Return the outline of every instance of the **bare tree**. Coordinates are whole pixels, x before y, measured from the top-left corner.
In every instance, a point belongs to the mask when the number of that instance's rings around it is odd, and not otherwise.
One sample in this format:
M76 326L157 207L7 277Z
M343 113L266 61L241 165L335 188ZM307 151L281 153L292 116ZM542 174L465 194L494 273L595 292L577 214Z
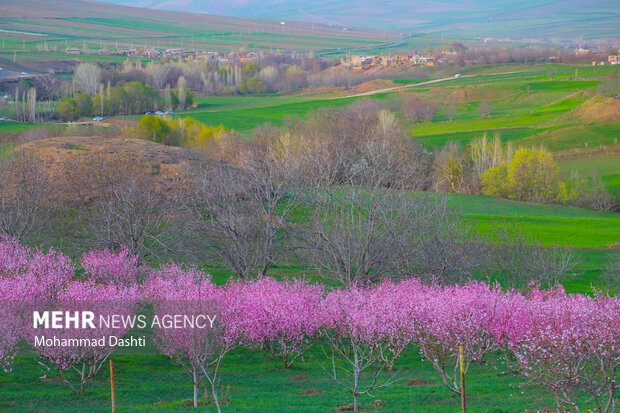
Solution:
M86 231L92 239L96 247L117 250L124 245L133 253L145 256L153 256L166 247L166 240L169 223L178 200L174 194L157 186L147 169L123 159L114 159L100 158L78 170L83 174L80 178L82 199L86 202Z
M191 232L203 234L203 239L219 258L224 260L240 278L248 278L254 271L265 274L282 255L289 226L288 220L298 192L295 186L290 184L291 178L283 168L272 159L270 146L255 144L244 155L242 163L243 169L238 169L222 163L208 162L204 164L195 172L196 184L191 211L194 218Z
M600 94L611 98L620 99L620 78L616 72L612 71L608 77L598 86L597 91Z
M456 105L452 104L450 104L446 109L446 114L449 120L452 121L458 116L458 111Z
M323 174L340 178L334 181L317 180L314 188L306 191L308 208L314 212L302 234L303 244L316 268L330 277L335 278L344 284L379 280L386 277L398 276L396 263L399 246L403 245L402 237L411 232L409 216L417 216L425 197L410 196L405 190L409 175L403 175L396 151L385 141L370 141L360 148L359 157L351 159L346 153L341 155L344 159L332 164L342 169L340 174Z
M467 172L461 147L457 142L450 141L436 153L433 163L433 186L435 191L456 192L454 193L467 192Z
M485 118L488 116L493 109L493 105L491 103L484 101L486 102L481 102L478 106L478 112Z
M493 239L487 249L487 255L488 259L486 271L489 282L497 280L506 288L524 290L532 283L539 284L543 287L552 287L576 275L576 268L579 262L572 249L557 246L545 247L523 234L522 230L511 228L505 225L497 228Z
M32 123L36 122L37 95L37 91L35 87L28 88L27 97L27 113L28 121Z
M617 294L620 290L620 254L616 253L609 255L608 265L603 269L602 277L602 281L609 290Z
M77 90L85 92L91 95L95 95L97 92L102 79L102 73L101 69L97 64L89 63L81 63L74 69L73 81Z
M353 335L349 336L326 331L324 334L330 346L330 353L323 350L325 357L329 359L331 365L325 366L319 361L319 366L332 380L352 394L353 398L352 411L359 411L359 396L371 395L376 391L389 386L402 379L398 377L399 371L395 372L383 380L380 377L385 368L385 364L381 362L381 358L384 354L389 352L389 344L378 342L369 343L359 339Z
M184 76L180 76L177 83L178 93L179 108L180 110L184 110L185 108L186 96L186 81Z
M145 72L153 86L159 89L163 89L167 83L170 71L170 67L168 64L164 64L153 62L149 62L145 68Z
M404 215L405 223L400 225L401 234L396 245L397 254L395 259L398 265L398 273L403 277L414 277L429 285L446 285L463 283L475 278L485 267L486 258L480 248L480 242L472 226L456 211L449 207L447 197L426 197L418 203L415 214L408 214Z
M345 110L345 118L355 140L363 142L369 140L374 133L378 118L378 115L382 108L381 103L376 100L370 99L362 99L354 102Z
M415 94L407 93L402 96L401 110L406 119L411 122L426 121L433 119L437 112L437 108L435 104L426 100L418 98Z
M616 197L608 192L607 188L600 175L595 169L586 177L581 177L577 171L573 171L570 180L575 186L575 191L578 195L573 202L576 205L603 211L612 211L618 208Z
M41 228L45 221L44 216L47 208L46 204L50 195L50 188L44 161L28 154L17 152L5 158L0 157L0 233L6 234L20 241ZM0 155L5 150L0 147Z

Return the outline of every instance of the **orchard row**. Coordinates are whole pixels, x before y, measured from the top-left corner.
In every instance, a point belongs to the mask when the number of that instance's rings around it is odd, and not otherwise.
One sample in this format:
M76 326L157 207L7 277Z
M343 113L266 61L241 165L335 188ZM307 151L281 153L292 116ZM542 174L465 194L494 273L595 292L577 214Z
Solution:
M139 302L151 302L154 314L211 309L217 312L219 321L215 329L183 329L155 328L153 337L160 352L187 370L193 382L195 404L200 384L210 384L213 401L219 411L221 407L218 401L219 368L230 351L239 346L267 350L282 357L284 367L288 369L308 348L318 343L329 348L319 362L328 376L351 392L356 410L359 397L398 381L398 359L408 347L416 348L452 392L459 393L459 347L463 347L465 371L473 363L485 361L491 354L515 374L522 376L522 387L536 394L559 410L577 410L586 405L595 411L610 412L615 408L616 374L620 361L620 305L618 299L602 294L591 296L566 294L561 287L545 291L534 285L525 293L476 282L448 286L426 285L415 279L330 289L301 280L279 281L266 277L242 281L232 280L221 286L212 283L209 275L197 269L172 263L154 269L141 264L138 258L124 250L119 253L94 251L84 254L78 264L54 249L47 252L29 249L7 238L0 241L0 298L4 304L0 321L0 360L9 375L18 343L22 341L33 343L32 325L11 316L11 303L30 301L66 303L108 303L100 311L112 311L108 304L114 301L113 312L128 315L136 314ZM87 383L98 373L114 349L109 346L52 347L35 347L43 364L57 371L74 392L82 394ZM65 329L54 333L65 338L90 338L102 330ZM106 332L121 336L129 332L129 327Z

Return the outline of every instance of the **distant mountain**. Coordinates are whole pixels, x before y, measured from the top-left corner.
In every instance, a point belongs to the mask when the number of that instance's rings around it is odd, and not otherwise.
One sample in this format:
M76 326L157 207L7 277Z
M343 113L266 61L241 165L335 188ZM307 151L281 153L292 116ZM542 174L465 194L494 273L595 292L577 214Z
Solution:
M327 24L397 30L411 32L443 32L465 36L490 36L520 39L527 38L555 37L572 38L582 36L587 39L620 38L620 3L616 0L395 0L103 0L108 2L148 8L204 13L226 16L300 20Z

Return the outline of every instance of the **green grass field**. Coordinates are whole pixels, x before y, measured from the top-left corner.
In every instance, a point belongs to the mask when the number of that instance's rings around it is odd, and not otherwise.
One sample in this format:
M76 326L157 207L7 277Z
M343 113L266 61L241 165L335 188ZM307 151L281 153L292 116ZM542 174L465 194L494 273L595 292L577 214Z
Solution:
M206 124L215 126L221 124L231 129L246 131L253 129L257 126L268 123L275 125L281 125L283 119L287 117L305 117L308 112L326 106L343 106L351 103L355 98L334 100L308 99L303 99L287 97L275 97L271 98L265 97L229 98L228 104L233 106L232 110L229 106L216 110L221 99L217 99L214 104L216 108L212 109L212 104L207 98L203 109L191 110L184 113Z
M533 65L529 66L490 66L462 72L472 76L442 82L409 87L407 91L437 103L439 111L434 121L408 125L411 134L427 146L441 146L451 139L465 143L486 133L491 136L498 134L503 140L529 146L542 144L555 151L615 144L620 133L620 119L597 122L580 122L567 114L572 111L580 111L580 106L590 99L589 95L606 76L617 68L576 65ZM200 108L183 112L182 116L192 116L212 126L222 124L229 128L247 132L262 123L280 124L285 116L305 116L307 112L322 106L349 104L354 98L336 99L332 96L314 97L288 95L259 97L237 96L208 97L199 99ZM459 96L455 104L458 114L452 121L448 118L446 108L454 99ZM398 85L421 83L430 79L391 79ZM477 110L481 102L489 102L493 108L486 117ZM384 98L387 94L377 94L370 98ZM576 72L579 80L574 81Z
M21 133L35 127L37 127L40 125L33 124L13 122L0 122L0 134L5 133Z
M551 205L544 205L519 202L479 195L449 194L450 205L461 211L464 216L469 219L484 232L489 230L500 221L519 226L524 232L537 239L544 245L552 245L556 244L582 248L607 248L620 241L620 213L606 213L580 208Z
M608 191L616 196L620 196L620 156L611 156L609 157L602 157L567 160L560 161L560 167L565 176L570 176L573 171L584 177L588 177L597 174L605 185Z
M283 369L279 359L270 357L268 353L255 350L237 349L226 356L221 367L221 385L223 394L228 394L229 402L222 407L223 412L331 412L336 406L351 403L349 395L328 378L319 366L317 361L327 362L319 343L289 370ZM194 409L187 406L192 394L191 380L179 367L173 366L164 356L150 355L114 355L118 411L146 412L181 411L215 412L211 405ZM47 372L47 378L39 379L42 373L31 355L19 356L13 373L0 375L0 409L7 411L33 412L56 411L61 405L64 412L109 412L109 377L107 368L94 379L83 398L76 399L56 374ZM367 396L359 398L364 411L381 412L453 413L459 409L460 398L446 389L428 363L422 362L416 350L411 348L398 360L397 367L403 380L375 393L376 399ZM536 404L528 400L513 388L521 380L502 369L495 370L490 363L471 366L467 377L468 407L471 411L483 413L520 412L528 408L535 408ZM408 386L407 381L415 379L425 380L434 384L426 385ZM307 389L319 389L326 393L306 395L299 394ZM370 404L377 399L387 403L381 408ZM290 379L296 376L306 377L299 382ZM386 378L389 373L383 373L381 378Z
M296 22L283 25L276 19L242 19L201 14L179 13L109 4L103 6L67 0L57 6L44 0L30 0L28 8L24 8L20 1L8 0L3 3L3 18L0 24L0 40L4 40L3 47L18 50L16 62L25 61L31 53L38 59L50 58L44 53L53 53L55 59L66 59L67 55L61 53L67 47L93 51L102 48L114 49L128 47L187 48L202 50L230 50L242 48L260 50L282 49L287 50L309 50L324 51L339 50L341 54L348 50L360 48L374 48L393 41L399 35L395 32L367 29L344 31L338 27ZM125 58L120 56L103 57L91 56L101 61L113 62ZM74 11L67 16L65 9Z

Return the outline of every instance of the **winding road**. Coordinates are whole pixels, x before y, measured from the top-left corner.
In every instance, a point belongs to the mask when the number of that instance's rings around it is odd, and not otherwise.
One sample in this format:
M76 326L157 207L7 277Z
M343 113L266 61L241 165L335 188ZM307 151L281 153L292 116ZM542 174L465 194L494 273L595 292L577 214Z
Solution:
M520 73L520 71L513 71L509 72L491 73L486 74L472 75L463 75L457 78L453 76L421 82L408 84L404 85L387 88L379 89L371 91L350 95L334 97L325 100L334 99L341 99L357 97L369 96L377 94L386 93L392 92L400 90L442 82L452 80L482 76L504 75L507 74Z

